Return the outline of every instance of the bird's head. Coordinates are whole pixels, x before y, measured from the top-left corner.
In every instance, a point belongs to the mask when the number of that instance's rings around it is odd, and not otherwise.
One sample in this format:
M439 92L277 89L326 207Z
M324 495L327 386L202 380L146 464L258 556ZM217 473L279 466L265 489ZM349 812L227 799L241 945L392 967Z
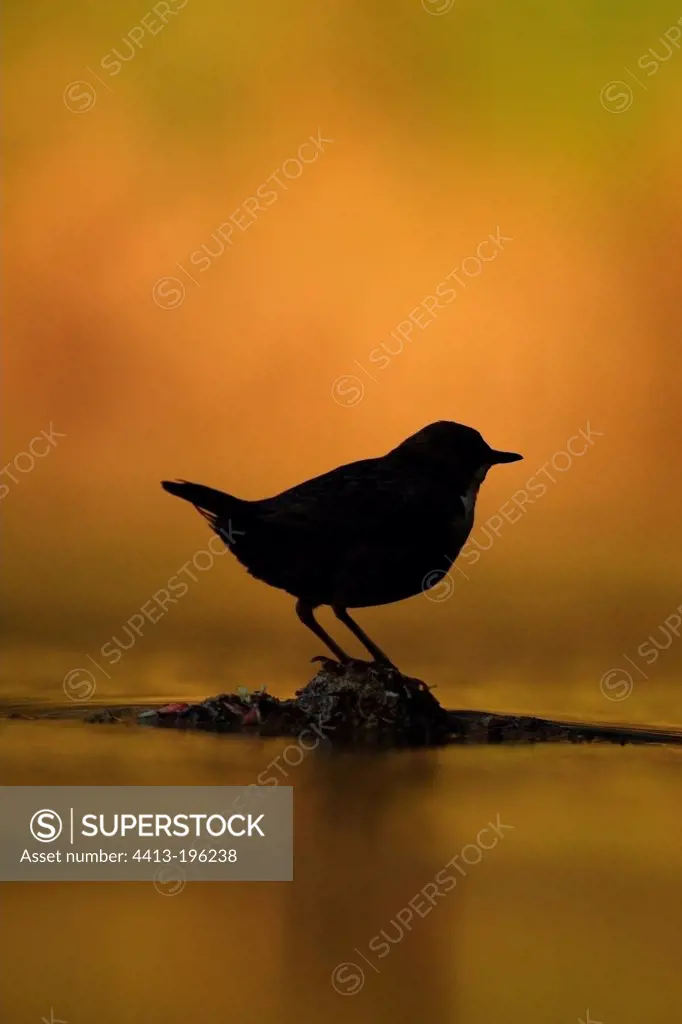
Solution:
M487 443L478 431L465 425L450 421L438 421L427 426L405 440L394 450L399 453L427 460L445 470L456 470L473 477L479 482L483 480L489 468L493 465L517 461L523 458L521 454L493 449Z

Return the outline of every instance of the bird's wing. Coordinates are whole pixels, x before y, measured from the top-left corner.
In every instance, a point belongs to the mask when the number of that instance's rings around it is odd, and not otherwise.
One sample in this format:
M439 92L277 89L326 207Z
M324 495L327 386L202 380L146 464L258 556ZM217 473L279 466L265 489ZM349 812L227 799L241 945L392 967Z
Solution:
M421 529L438 505L438 496L428 481L383 458L352 463L298 485L272 498L255 503L254 511L261 524L293 531L306 531L311 537L335 535L340 539L367 540L380 537L387 541L405 537L405 531Z

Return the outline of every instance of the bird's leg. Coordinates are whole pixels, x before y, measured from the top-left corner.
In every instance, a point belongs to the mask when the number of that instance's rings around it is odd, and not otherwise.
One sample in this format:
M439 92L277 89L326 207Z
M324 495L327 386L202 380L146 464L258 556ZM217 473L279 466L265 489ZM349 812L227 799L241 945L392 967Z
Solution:
M296 612L301 622L311 630L333 653L341 663L351 662L350 656L344 652L321 626L314 617L313 608L302 600L298 600L296 606Z
M350 616L345 608L340 606L333 606L333 611L336 616L354 635L363 645L377 662L396 668L387 656L368 636L361 628Z

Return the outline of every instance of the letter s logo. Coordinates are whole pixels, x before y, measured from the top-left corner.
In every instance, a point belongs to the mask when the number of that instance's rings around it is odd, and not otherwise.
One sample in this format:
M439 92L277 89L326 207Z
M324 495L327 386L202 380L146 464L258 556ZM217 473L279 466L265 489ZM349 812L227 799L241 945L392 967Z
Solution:
M57 839L61 833L63 826L61 818L55 811L48 809L42 809L33 815L30 822L30 830L33 837L40 842L51 842Z

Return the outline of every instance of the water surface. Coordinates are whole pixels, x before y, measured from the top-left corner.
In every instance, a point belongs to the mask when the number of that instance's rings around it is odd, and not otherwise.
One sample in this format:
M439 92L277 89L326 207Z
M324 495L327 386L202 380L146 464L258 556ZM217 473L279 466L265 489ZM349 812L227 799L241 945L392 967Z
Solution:
M11 985L3 984L6 1020L36 1022L50 1014L71 1024L177 1024L191 1020L240 1024L373 1021L543 1024L591 1018L609 1024L634 1024L669 1017L679 998L679 923L682 918L679 846L679 749L549 745L505 748L461 747L382 754L313 751L282 780L295 787L295 879L293 883L192 883L170 896L145 883L5 883L2 888L2 957ZM70 723L4 721L0 723L2 781L17 784L248 784L285 749L286 743ZM431 904L418 895L492 821L511 826L480 859L471 846L457 862L456 885ZM409 921L409 901L420 910Z

